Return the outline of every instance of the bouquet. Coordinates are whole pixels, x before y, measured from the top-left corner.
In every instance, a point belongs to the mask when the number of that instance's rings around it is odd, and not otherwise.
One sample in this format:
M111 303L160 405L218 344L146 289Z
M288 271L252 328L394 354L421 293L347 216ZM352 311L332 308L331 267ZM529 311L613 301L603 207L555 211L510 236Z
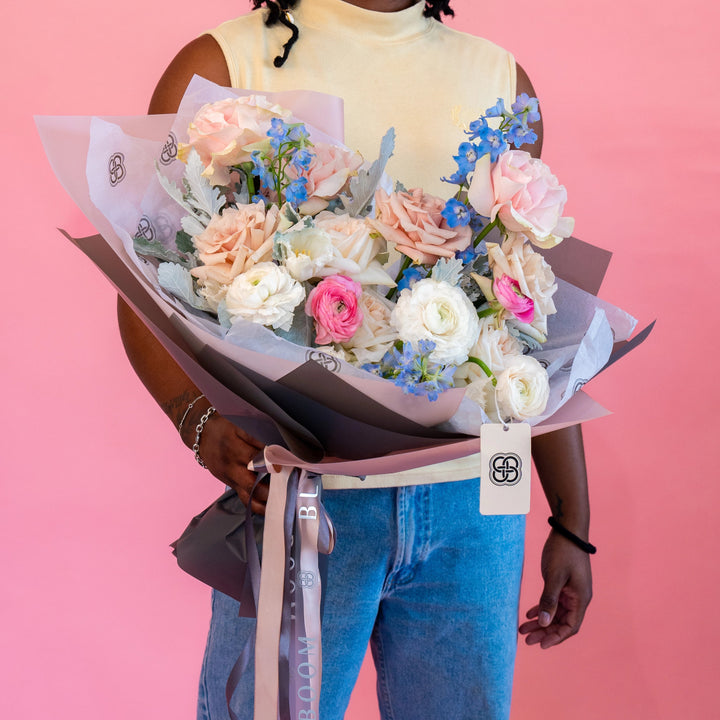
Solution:
M530 125L537 117L537 101L521 95L507 111L502 100L471 124L454 160L458 168L445 179L458 188L449 201L394 183L383 172L394 147L392 130L381 140L379 158L370 164L340 142L342 123L336 99L312 93L254 94L219 87L195 77L175 117L40 119L38 123L55 172L103 236L74 241L103 271L218 411L266 443L265 462L272 475L265 527L261 586L250 517L222 530L223 541L245 540L242 551L228 554L247 558L249 578L228 579L224 573L209 581L242 600L245 613L258 611L256 717L277 717L278 689L299 678L289 667L312 661L315 671L306 692L281 693L283 698L309 698L300 709L317 713L321 660L307 657L311 642L319 655L321 566L317 554L332 551L334 530L323 510L318 472L365 476L433 465L445 480L478 475L471 461L459 467L448 462L477 453L480 428L487 421L525 421L539 434L595 417L604 412L580 391L584 383L644 338L648 329L628 342L636 323L630 316L595 297L609 255L571 238L572 220L562 216L567 193L544 164L518 148L534 139ZM229 521L226 505L197 517L192 525ZM304 608L291 617L275 599ZM195 557L201 577L206 555ZM277 637L290 652L278 655Z

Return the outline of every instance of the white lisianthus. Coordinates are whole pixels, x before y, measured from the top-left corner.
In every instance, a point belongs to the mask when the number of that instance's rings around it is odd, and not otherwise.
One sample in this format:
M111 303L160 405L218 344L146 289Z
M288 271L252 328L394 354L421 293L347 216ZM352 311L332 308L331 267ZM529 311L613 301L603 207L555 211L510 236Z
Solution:
M330 236L320 229L312 225L308 227L301 226L276 235L275 242L276 246L280 251L276 256L280 256L283 264L292 277L301 282L314 278L323 276L322 272L333 263L339 254L333 245Z
M412 287L401 292L391 318L392 325L397 328L400 340L412 343L415 348L420 340L430 340L436 344L429 356L431 361L442 364L460 365L467 360L470 350L477 340L480 329L479 322L475 308L461 289L448 283L426 278L415 283Z
M552 298L557 290L557 285L553 271L542 255L534 251L530 242L521 234L511 233L500 246L494 243L487 244L489 266L496 278L506 274L518 282L520 292L534 301L534 317L531 325L541 333L544 341L547 334L547 316L556 313L556 308Z
M292 324L295 308L305 299L305 291L302 285L290 276L286 269L270 262L263 262L255 265L248 271L236 277L228 289L225 298L225 303L232 322L243 319L277 329L289 330Z
M506 367L497 377L496 391L498 407L502 416L507 419L525 420L538 416L545 410L549 396L549 383L547 373L540 363L530 356L519 355L506 358Z
M379 284L393 286L395 281L383 270L377 259L378 254L386 250L385 240L372 233L371 228L363 220L329 212L322 212L308 225L302 222L277 235L275 242L279 249L279 255L293 277L300 281L342 274L362 284Z
M346 352L345 359L357 365L379 362L397 339L398 335L397 331L391 326L390 322L393 304L375 291L365 290L362 295L359 302L359 306L362 311L363 319L362 323L349 340L341 344Z

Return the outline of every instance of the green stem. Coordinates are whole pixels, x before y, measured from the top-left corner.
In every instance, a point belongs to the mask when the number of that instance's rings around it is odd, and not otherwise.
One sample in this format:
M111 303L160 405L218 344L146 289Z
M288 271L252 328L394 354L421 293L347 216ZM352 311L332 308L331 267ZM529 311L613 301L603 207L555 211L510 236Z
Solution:
M488 366L482 360L478 358L473 356L469 356L468 361L476 364L482 369L486 376L490 378L493 386L497 386L497 380L496 378Z
M498 309L491 306L490 307L477 311L478 318L480 319L497 314Z
M390 300L395 294L397 290L397 285L401 279L405 271L411 266L412 260L409 256L405 256L403 261L401 265L395 280L396 287L391 288L386 295L386 299Z
M477 236L474 242L475 247L486 237L493 228L497 227L499 222L499 218L497 216L492 222L487 224Z

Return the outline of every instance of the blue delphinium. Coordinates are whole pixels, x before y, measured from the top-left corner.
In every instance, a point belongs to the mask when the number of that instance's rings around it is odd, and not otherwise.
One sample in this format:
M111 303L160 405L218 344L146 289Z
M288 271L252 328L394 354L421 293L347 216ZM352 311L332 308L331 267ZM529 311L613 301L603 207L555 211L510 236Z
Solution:
M511 108L515 115L525 114L526 122L532 123L540 120L539 106L537 98L533 97L532 98L526 93L521 93L516 99Z
M421 265L411 265L403 271L402 277L397 284L397 292L399 293L403 290L411 287L416 282L428 276L429 269Z
M306 148L299 148L294 154L291 161L292 165L301 171L308 169L315 155Z
M270 143L274 150L278 150L282 142L286 141L287 136L289 129L288 125L280 118L272 118L270 129L266 132L267 136L270 137Z
M392 380L406 393L420 396L425 395L431 401L437 400L440 393L452 387L455 367L440 365L429 360L429 356L435 347L435 343L428 340L421 340L417 343L418 349L413 349L412 343L404 343L399 347L393 347L385 354L379 363L367 364L363 368L378 375Z
M450 198L446 203L445 207L441 213L442 216L446 221L449 228L463 227L469 224L471 220L471 214L467 205L454 198Z
M515 122L508 130L505 134L506 140L517 148L521 147L524 144L534 144L537 140L537 134L530 128L525 126L520 122Z
M450 176L441 178L442 181L457 185L462 189L468 185L468 175L474 171L477 160L489 153L491 162L493 162L512 145L517 148L537 141L537 134L529 127L529 123L537 122L540 118L538 99L529 97L525 92L516 98L509 111L505 106L503 98L499 98L494 106L488 108L482 116L471 122L465 132L469 140L460 144L457 154L453 156L459 168ZM498 118L500 122L497 128L490 127L486 118Z
M285 189L285 197L288 202L296 207L308 199L306 186L307 182L307 178L301 177L290 182Z

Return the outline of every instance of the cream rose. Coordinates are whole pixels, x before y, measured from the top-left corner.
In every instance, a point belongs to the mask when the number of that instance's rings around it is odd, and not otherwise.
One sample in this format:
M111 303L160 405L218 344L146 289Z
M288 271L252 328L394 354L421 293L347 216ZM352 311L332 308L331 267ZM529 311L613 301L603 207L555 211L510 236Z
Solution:
M547 373L540 363L532 357L523 355L506 357L506 368L497 377L497 384L495 388L499 410L504 419L526 420L538 416L545 410L549 396L549 383Z
M550 266L541 255L533 250L531 245L522 235L513 233L504 240L501 246L494 243L487 243L489 265L495 277L506 275L517 281L522 294L532 299L534 303L534 315L531 326L540 332L543 342L547 333L547 316L556 312L553 296L557 290L554 274Z
M393 280L382 268L376 258L379 253L385 250L385 240L372 236L370 228L363 220L323 211L307 227L304 221L277 236L276 240L283 262L293 277L301 281L313 278L322 278L337 274L343 274L362 284L373 284L394 285Z
M287 120L291 115L290 111L276 104L272 104L263 95L252 95L247 97L232 98L204 105L195 116L188 128L189 143L179 146L178 157L184 161L190 148L194 148L198 153L205 167L204 174L214 186L229 183L229 172L227 168L250 160L250 152L245 148L255 143L267 141L267 131L270 127L272 118L281 118Z
M489 171L485 163L477 165L468 191L468 200L478 213L494 220L497 215L509 232L522 232L537 246L545 248L552 247L571 235L574 225L574 219L561 216L567 199L567 192L550 170L540 159L534 158L526 151L510 150L502 154Z
M342 344L345 354L344 358L356 365L379 362L398 337L397 331L391 326L390 321L393 304L376 292L369 290L365 290L360 299L360 305L363 315L362 323L350 340Z
M479 332L479 322L475 308L462 290L458 287L429 278L425 278L415 283L412 288L403 290L391 315L391 323L398 331L400 339L416 346L419 340L426 339L435 342L435 347L428 358L435 363L459 365L466 361L470 350L477 340Z
M292 324L295 308L306 298L303 286L291 277L285 269L271 262L263 262L255 265L247 272L236 277L228 289L225 298L226 307L232 322L243 319L277 329L289 330Z
M252 205L241 205L236 208L227 208L219 215L214 216L204 231L193 238L193 242L198 252L198 257L202 264L191 271L194 277L198 278L201 286L229 285L235 277L251 268L256 263L272 259L273 239L278 223L278 209L274 206L266 211L264 204L260 202Z
M415 263L426 264L434 264L440 257L453 258L456 252L464 250L470 245L472 232L469 226L450 229L441 214L445 206L445 201L437 197L425 193L420 189L415 189L408 192L394 192L389 195L380 188L376 193L376 219L368 219L371 226L387 240L395 244L397 250L411 258Z

